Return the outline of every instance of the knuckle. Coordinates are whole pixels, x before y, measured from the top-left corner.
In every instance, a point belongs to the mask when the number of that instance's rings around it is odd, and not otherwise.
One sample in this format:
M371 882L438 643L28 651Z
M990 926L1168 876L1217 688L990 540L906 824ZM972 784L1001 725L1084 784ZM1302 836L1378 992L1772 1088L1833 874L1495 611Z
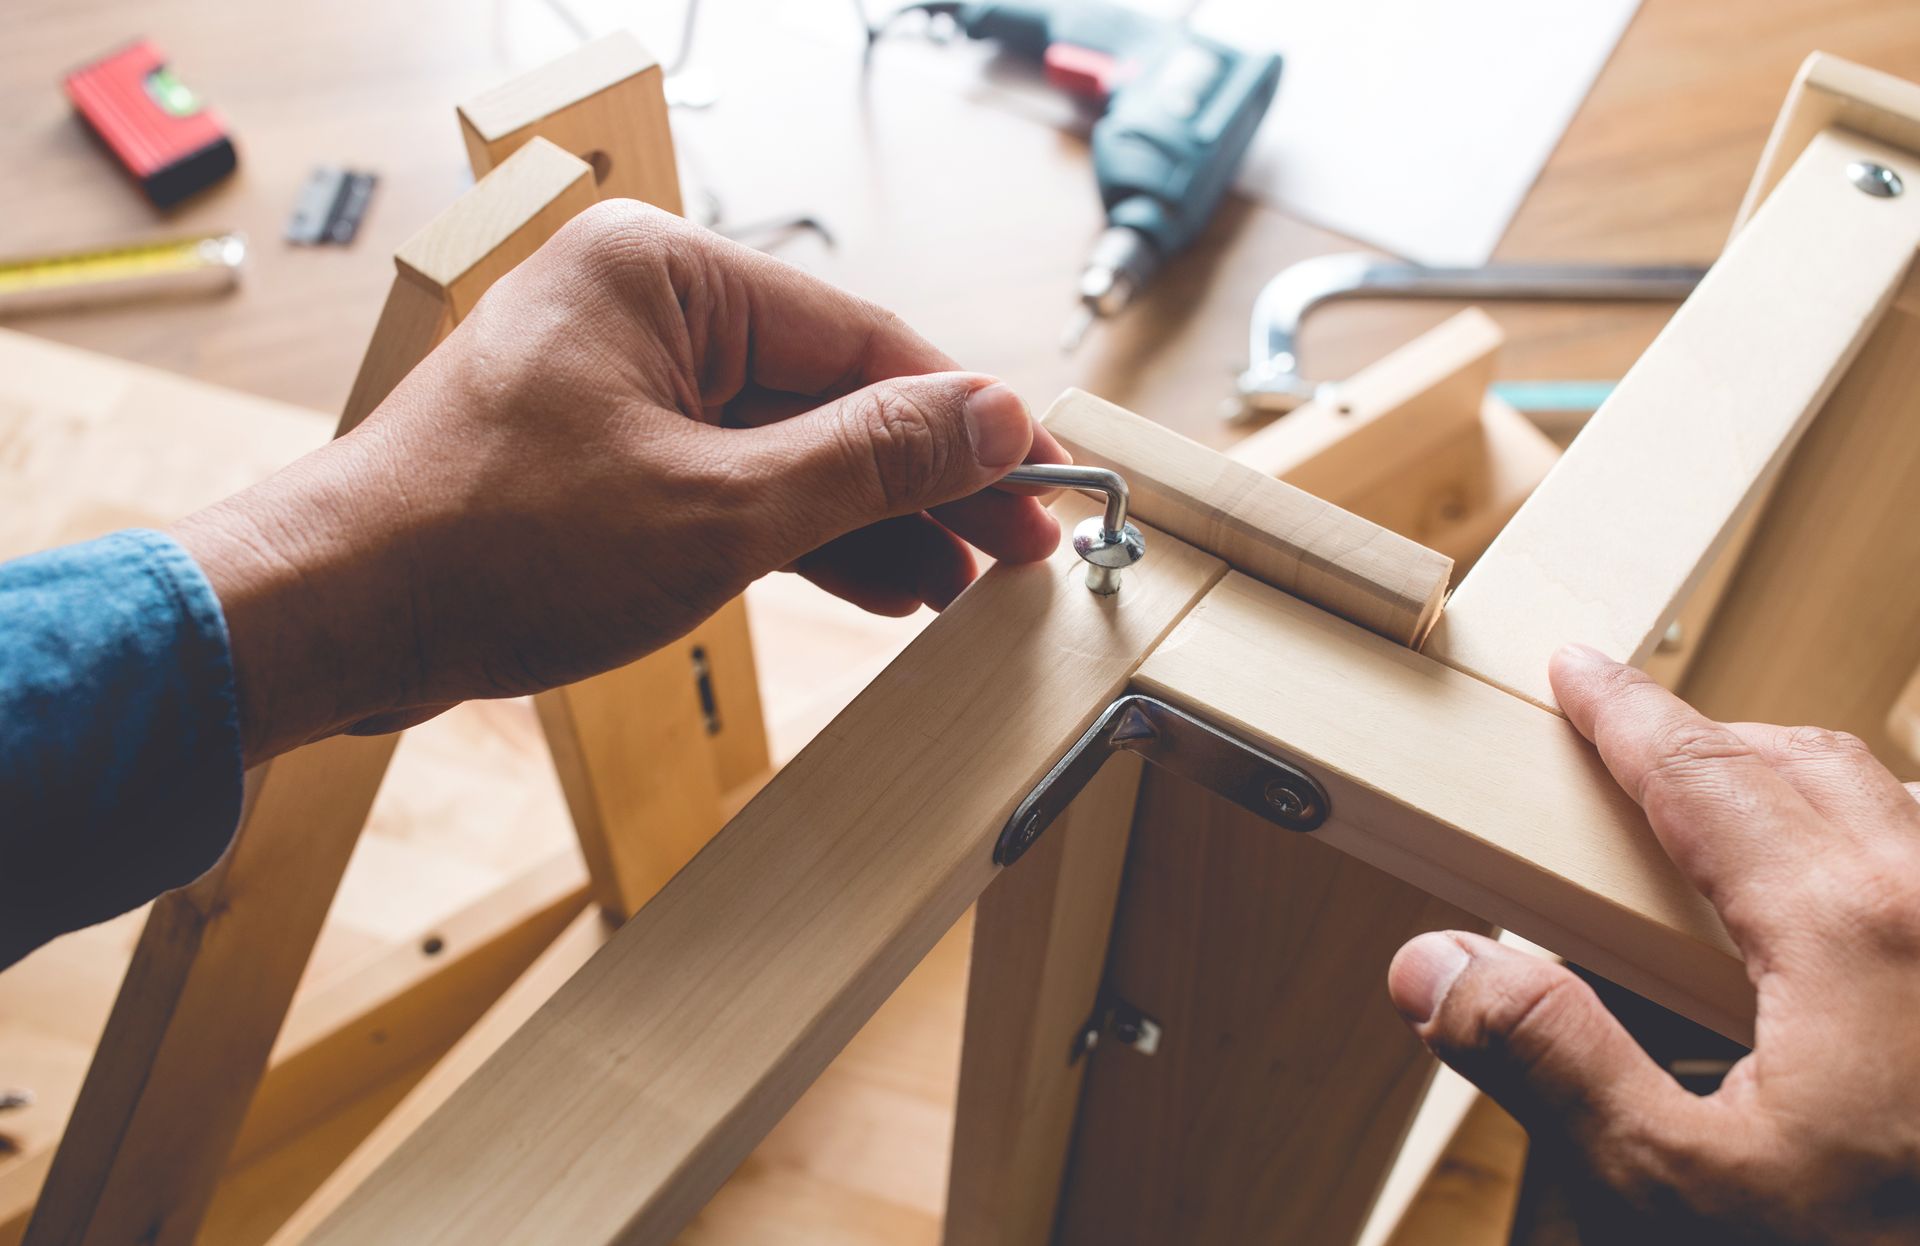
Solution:
M1643 805L1661 791L1700 785L1713 780L1729 761L1750 756L1751 749L1724 725L1705 720L1687 719L1659 728L1652 741L1652 760L1642 779L1640 798Z
M596 273L609 276L618 276L662 264L675 254L675 237L685 228L683 222L663 210L633 199L606 199L578 213L556 236L570 259Z
M895 388L884 386L851 397L843 408L842 428L849 455L857 466L868 468L878 489L881 502L888 511L919 508L920 501L946 469L947 450L928 412L909 395Z
M1825 893L1825 909L1843 921L1854 947L1871 950L1888 959L1903 962L1920 961L1920 899L1911 883L1912 861L1893 859L1869 846L1861 846L1858 860L1845 870L1823 869L1823 884L1816 884L1816 893Z
M1830 758L1856 758L1871 757L1871 751L1861 738L1849 732L1832 730L1815 726L1798 726L1788 729L1784 741L1784 750L1792 756L1817 759Z

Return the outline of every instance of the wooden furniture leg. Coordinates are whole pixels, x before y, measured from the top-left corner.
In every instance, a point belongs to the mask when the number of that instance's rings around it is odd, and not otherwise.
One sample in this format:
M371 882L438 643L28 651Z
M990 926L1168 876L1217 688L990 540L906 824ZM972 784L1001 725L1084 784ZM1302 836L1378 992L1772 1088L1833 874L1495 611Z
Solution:
M228 854L203 878L156 901L24 1238L30 1246L89 1243L189 1243L234 1141L300 975L398 738L340 736L297 750L251 773L240 827ZM545 143L508 162L400 251L396 281L340 426L343 433L364 417L449 328L455 307L472 305L481 289L592 199L587 165Z
M771 766L743 597L729 603L692 633L621 669L538 696L536 705L590 870L597 903L615 921L630 917L722 827L736 791L763 780ZM597 198L634 198L679 214L682 203L660 67L630 31L615 31L470 100L457 110L473 173L480 177L535 137L551 142L585 160L593 169Z
M944 1246L1045 1246L1051 1239L1084 1076L1097 1049L1084 1048L1090 1022L1097 1026L1103 975L1143 764L1125 754L1109 761L1017 869L1002 872L976 905Z
M1851 183L1847 166L1863 160L1912 167L1911 155L1854 132L1833 129L1816 133L1699 287L1460 586L1426 649L1440 660L1552 709L1547 660L1560 644L1579 639L1620 660L1639 663L1650 655L1682 603L1764 496L1766 488L1899 291L1920 237L1920 195L1876 199Z
M1144 779L1106 981L1112 995L1160 1024L1158 1047L1150 1056L1115 1040L1096 1047L1081 1108L1057 1239L1064 1246L1121 1241L1349 1243L1358 1232L1433 1071L1433 1063L1385 998L1383 968L1404 940L1426 929L1481 926L1478 919L1303 835L1292 835L1177 776L1154 769Z
M1723 720L1808 724L1855 733L1904 780L1920 778L1920 765L1892 730L1891 720L1905 681L1920 663L1920 576L1887 569L1920 567L1920 522L1916 521L1913 486L1920 477L1920 269L1915 270L1822 408L1786 465L1677 691L1705 713Z

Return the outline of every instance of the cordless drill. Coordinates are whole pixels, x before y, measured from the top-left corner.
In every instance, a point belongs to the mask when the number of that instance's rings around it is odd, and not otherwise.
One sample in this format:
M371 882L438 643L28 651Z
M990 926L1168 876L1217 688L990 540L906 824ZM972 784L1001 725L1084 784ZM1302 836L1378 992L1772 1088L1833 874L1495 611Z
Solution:
M1179 24L1101 0L1057 0L1053 3L967 3L939 6L968 37L996 42L1011 52L1040 61L1054 84L1107 105L1090 136L1093 164L1108 223L1082 272L1077 309L1062 339L1063 350L1073 350L1094 320L1122 311L1164 262L1195 241L1221 200L1274 96L1282 64L1278 55L1250 53L1195 34Z

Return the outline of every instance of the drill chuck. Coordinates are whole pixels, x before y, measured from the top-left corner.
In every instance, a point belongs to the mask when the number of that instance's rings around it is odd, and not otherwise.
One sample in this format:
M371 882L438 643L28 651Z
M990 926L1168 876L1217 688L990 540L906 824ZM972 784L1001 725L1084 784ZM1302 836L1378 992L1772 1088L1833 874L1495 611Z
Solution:
M1127 226L1110 226L1100 237L1082 273L1079 292L1082 303L1093 315L1104 318L1113 316L1125 308L1158 268L1161 258L1159 250L1146 234Z

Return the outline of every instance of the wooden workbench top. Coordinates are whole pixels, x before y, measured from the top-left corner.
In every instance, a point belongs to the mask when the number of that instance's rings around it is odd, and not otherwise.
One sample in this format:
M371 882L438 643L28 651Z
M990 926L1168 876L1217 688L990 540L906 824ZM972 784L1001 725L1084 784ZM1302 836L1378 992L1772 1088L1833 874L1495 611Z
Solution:
M142 3L14 0L0 57L0 165L10 172L0 252L81 245L166 230L243 227L255 241L244 290L223 300L40 316L11 326L324 411L338 410L380 303L394 246L455 196L468 179L451 102L566 49L573 39L541 1L359 0L290 9L177 0ZM882 44L862 89L860 32L845 0L713 0L702 15L692 63L720 89L714 108L675 116L692 206L710 189L737 223L808 211L834 229L837 251L802 236L779 253L896 309L966 365L1007 376L1038 405L1076 384L1218 446L1231 436L1213 415L1243 360L1246 316L1257 288L1281 265L1352 244L1264 207L1231 201L1195 254L1163 276L1144 302L1066 361L1055 349L1080 264L1100 224L1084 143L1021 111L983 81L978 48L934 45L906 30ZM1920 77L1920 29L1908 0L1782 0L1732 38L1725 5L1706 0L1647 0L1500 248L1502 258L1707 259L1716 254L1795 67L1816 46L1910 77ZM65 70L143 34L170 52L181 75L230 119L242 153L237 179L164 219L145 206L72 117L58 86ZM1661 307L1497 308L1509 336L1500 371L1515 377L1617 378L1666 318ZM308 168L323 161L373 169L383 178L361 238L350 250L289 248L279 234ZM1312 375L1343 376L1444 318L1448 304L1369 304L1329 308L1310 324L1304 351ZM681 7L664 4L630 16L669 55ZM611 26L624 10L608 0L572 0L589 26Z

